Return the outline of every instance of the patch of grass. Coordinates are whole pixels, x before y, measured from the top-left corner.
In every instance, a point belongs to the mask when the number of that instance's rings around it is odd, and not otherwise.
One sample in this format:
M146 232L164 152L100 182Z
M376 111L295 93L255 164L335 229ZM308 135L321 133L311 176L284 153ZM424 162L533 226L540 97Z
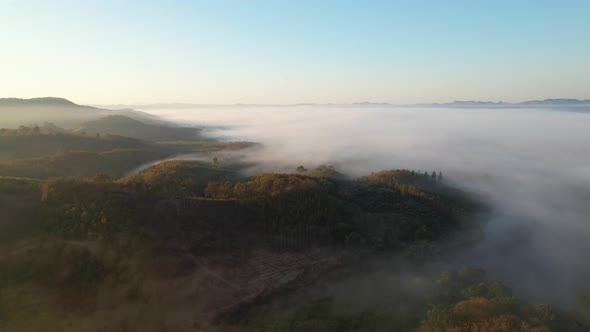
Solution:
M116 149L105 152L73 151L60 152L50 156L30 159L17 160L8 162L0 162L0 174L11 176L19 176L45 179L50 177L65 176L93 176L99 173L105 173L113 177L120 177L128 171L144 163L164 158L170 153L162 150L144 149Z

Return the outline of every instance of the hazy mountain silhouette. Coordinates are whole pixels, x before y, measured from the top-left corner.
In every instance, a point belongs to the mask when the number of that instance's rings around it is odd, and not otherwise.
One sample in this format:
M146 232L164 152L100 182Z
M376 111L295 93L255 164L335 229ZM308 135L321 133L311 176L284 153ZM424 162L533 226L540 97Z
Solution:
M75 107L83 107L92 108L94 107L78 105L64 98L52 97L40 97L38 98L25 99L17 98L0 98L0 107L13 106L52 106Z
M109 110L91 106L80 105L63 98L49 97L22 99L18 98L0 98L0 127L14 128L23 125L40 124L44 122L51 122L63 127L74 127L79 125L84 122L98 119L104 116L117 114L126 116L143 122L154 123L164 123L155 116L143 112L127 109Z
M496 102L492 101L483 101L473 100L469 101L457 100L451 102L441 103L428 103L400 104L384 102L371 102L367 101L343 104L333 103L306 103L284 104L260 104L256 103L248 104L202 104L180 103L165 103L143 104L123 105L125 104L105 105L99 106L109 109L125 108L150 110L151 109L172 109L232 107L274 107L297 106L339 107L454 107L463 108L467 107L478 108L521 108L544 107L571 107L590 106L590 99L583 100L579 99L558 98L557 99L532 100L513 103L500 101Z

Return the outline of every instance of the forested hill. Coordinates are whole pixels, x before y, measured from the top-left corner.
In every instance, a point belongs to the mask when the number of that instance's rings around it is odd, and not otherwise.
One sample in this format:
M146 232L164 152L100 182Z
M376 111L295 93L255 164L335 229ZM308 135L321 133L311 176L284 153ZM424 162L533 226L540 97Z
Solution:
M89 106L84 106L78 105L64 98L50 97L41 97L37 98L26 99L16 98L0 98L0 107L4 107L11 106L15 107L38 106L49 106L72 107L81 107L94 108Z
M122 115L108 115L91 121L87 121L72 128L65 128L50 122L37 123L32 125L21 125L11 128L0 128L0 176L19 176L43 179L55 176L92 176L98 173L104 173L116 178L145 164L174 156L186 154L208 158L213 158L209 154L226 150L238 150L256 145L248 142L219 142L203 137L199 128L177 126L160 122L141 121ZM81 109L74 107L74 113L79 113ZM47 108L40 108L38 112L45 112Z
M230 164L214 159L209 162L175 161L160 163L141 173L115 180L104 174L88 178L54 178L44 181L12 177L0 177L0 207L11 207L0 223L0 234L6 240L0 244L0 307L4 311L0 328L7 327L7 331L48 329L68 331L133 330L148 330L157 325L163 330L186 331L196 328L215 331L364 331L375 330L464 331L465 325L481 331L587 331L577 316L568 316L547 306L534 307L516 299L505 285L489 281L481 270L466 268L459 271L411 272L441 255L450 241L465 246L478 238L480 226L472 216L482 211L482 204L466 193L449 186L441 173L428 173L405 170L386 170L352 180L329 165L307 170L302 166L292 173L267 173L246 177L240 171L244 165ZM390 279L401 270L408 274L407 280ZM47 313L43 316L23 317L30 310ZM402 257L410 262L400 265L388 257ZM368 265L376 256L387 261ZM384 266L392 269L384 275Z
M139 139L154 141L169 141L194 140L200 137L200 130L196 128L186 127L179 127L146 123L121 115L110 115L99 119L83 123L78 129L78 131L83 131L91 134L95 134L99 133L123 136Z
M64 98L48 97L42 98L21 99L17 98L0 98L0 128L15 128L21 125L40 125L45 122L50 122L63 127L72 127L77 126L86 121L91 121L107 115L123 115L140 121L149 122L156 122L163 123L156 118L146 113L127 109L115 110L110 110L87 106L77 104Z
M77 229L82 231L70 234L84 238L102 233L104 227L110 232L133 220L134 225L142 227L141 215L147 211L134 211L131 204L126 206L125 220L121 220L116 209L112 215L106 214L110 200L101 205L101 197L108 197L115 192L128 192L128 198L146 194L205 200L228 201L237 202L244 213L232 220L233 226L225 231L231 233L232 228L279 237L288 242L314 243L318 245L333 244L387 248L394 248L417 241L429 241L442 238L458 230L478 230L477 224L470 217L478 207L478 203L460 191L446 186L441 178L405 170L385 171L350 181L337 173L324 172L329 168L321 168L308 172L293 174L262 174L241 181L238 172L215 165L209 165L196 162L166 162L153 167L142 173L113 182L103 178L93 180L53 179L43 184L43 196L46 201L56 205L56 213L64 203L68 214L55 219L61 226L68 230ZM76 204L80 204L80 212L90 216L95 214L87 209L93 204L107 221L98 223L92 219L78 219L71 214L71 203L67 197L75 197ZM193 223L190 218L183 220L179 217L178 221L188 227ZM199 224L220 223L213 220L206 222L200 219ZM190 208L182 213L191 216ZM222 215L225 211L216 211L215 215ZM383 177L387 177L389 181L379 181Z

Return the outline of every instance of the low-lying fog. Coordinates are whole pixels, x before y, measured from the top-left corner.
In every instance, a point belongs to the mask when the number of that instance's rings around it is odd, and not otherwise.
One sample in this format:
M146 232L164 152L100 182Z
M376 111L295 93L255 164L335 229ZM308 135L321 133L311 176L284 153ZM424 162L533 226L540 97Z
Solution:
M442 171L448 180L487 196L496 212L487 225L485 241L464 256L466 263L484 268L491 278L502 280L533 301L569 305L575 303L577 294L590 288L590 178L590 113L543 109L478 109L335 107L298 106L294 107L232 107L148 110L167 119L202 125L226 126L226 129L211 132L212 136L238 140L249 140L263 143L265 147L246 157L261 163L263 169L271 171L291 171L300 164L309 168L322 164L333 165L345 173L359 175L383 169L406 168L427 171Z

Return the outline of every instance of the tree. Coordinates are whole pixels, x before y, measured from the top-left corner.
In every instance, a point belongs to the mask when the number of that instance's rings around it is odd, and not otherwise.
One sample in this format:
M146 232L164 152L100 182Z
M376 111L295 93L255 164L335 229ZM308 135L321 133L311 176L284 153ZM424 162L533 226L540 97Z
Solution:
M22 125L18 127L18 133L22 135L28 135L30 132L30 128Z
M439 171L438 177L438 181L441 182L442 182L443 178L443 176L442 172Z
M431 175L431 179L434 180L438 179L437 178L437 176L436 172L433 171Z
M100 139L101 137L100 133L97 133L96 135L96 139Z
M298 173L302 173L307 171L307 169L303 166L301 165L297 167L296 170Z
M215 156L212 160L212 167L217 168L219 163L217 156L216 158Z

